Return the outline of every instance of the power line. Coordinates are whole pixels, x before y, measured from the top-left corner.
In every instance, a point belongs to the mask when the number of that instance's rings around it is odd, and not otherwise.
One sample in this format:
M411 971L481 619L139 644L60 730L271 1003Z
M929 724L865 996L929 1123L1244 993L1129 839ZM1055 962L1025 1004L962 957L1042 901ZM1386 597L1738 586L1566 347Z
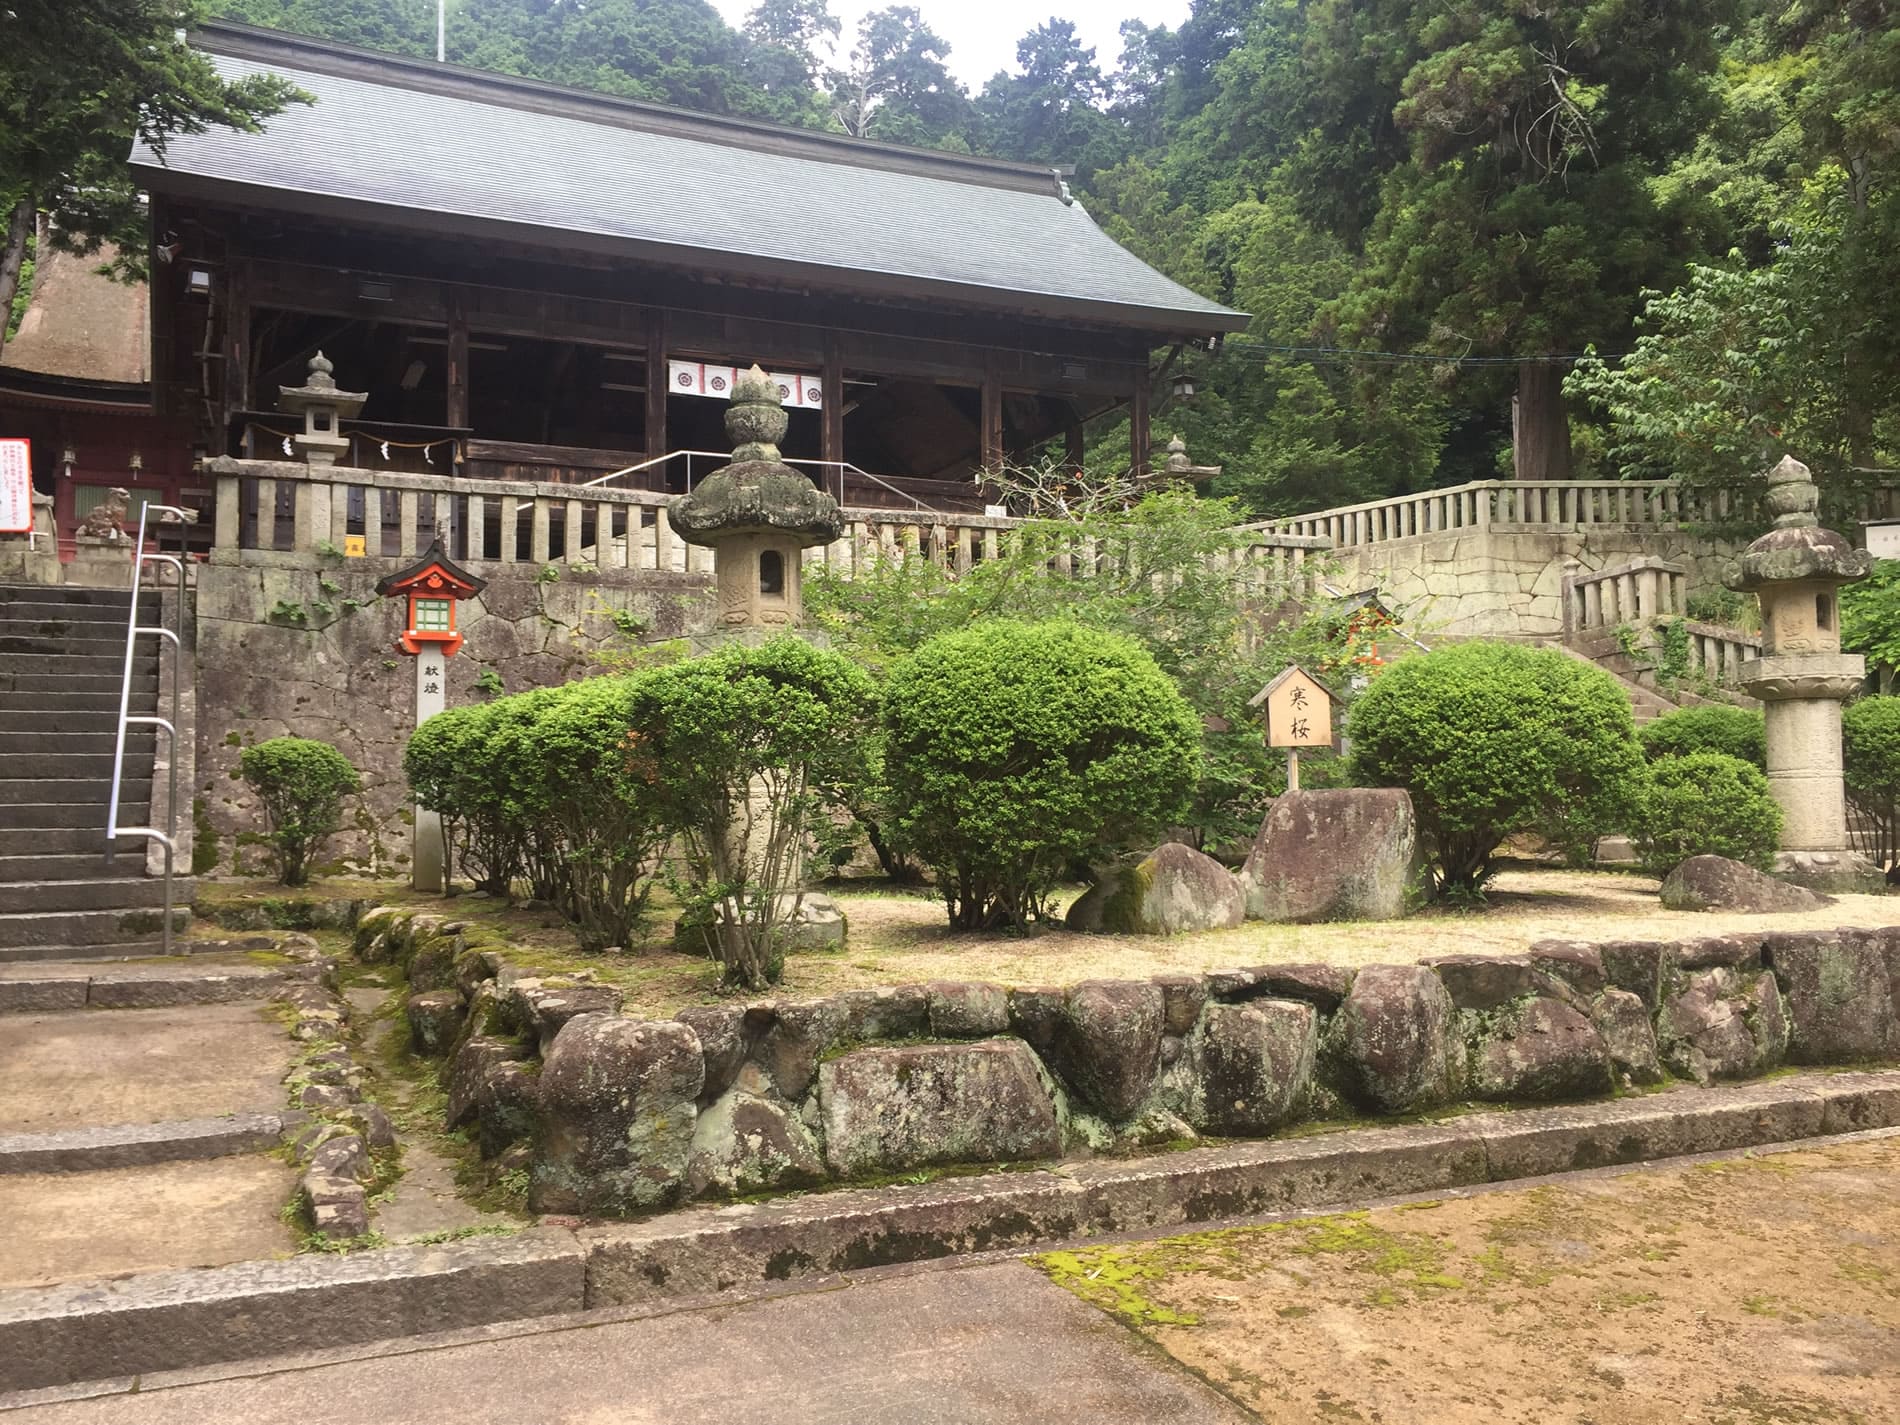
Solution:
M1313 347L1260 342L1230 340L1223 343L1222 351L1271 353L1317 364L1354 364L1367 362L1392 364L1421 363L1473 367L1512 367L1527 363L1542 364L1569 364L1588 356L1610 361L1621 360L1622 353L1542 353L1502 356L1461 356L1324 347Z

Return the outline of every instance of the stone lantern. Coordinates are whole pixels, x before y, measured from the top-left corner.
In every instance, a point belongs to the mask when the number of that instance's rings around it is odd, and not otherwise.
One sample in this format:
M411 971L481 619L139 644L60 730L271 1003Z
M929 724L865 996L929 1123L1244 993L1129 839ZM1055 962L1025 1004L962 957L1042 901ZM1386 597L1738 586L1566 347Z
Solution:
M306 383L300 387L280 387L279 408L289 414L302 415L305 429L291 440L310 466L330 466L349 449L349 442L340 432L340 421L355 417L367 400L369 393L341 391L332 377L333 365L319 350L309 363Z
M834 542L843 530L843 518L836 502L781 459L777 444L789 424L776 384L756 365L737 380L724 424L734 447L732 462L709 475L671 507L671 523L686 541L714 549L718 607L717 624L721 631L791 628L802 622L801 552L807 547Z
M1848 848L1843 778L1841 703L1860 688L1866 675L1863 657L1841 653L1838 588L1867 576L1873 559L1837 533L1818 527L1818 492L1806 467L1787 456L1768 474L1766 502L1777 528L1753 542L1724 576L1728 588L1758 595L1762 614L1762 656L1742 663L1740 687L1765 704L1768 779L1785 818L1776 870L1808 885L1837 890L1880 889L1883 879L1869 861Z

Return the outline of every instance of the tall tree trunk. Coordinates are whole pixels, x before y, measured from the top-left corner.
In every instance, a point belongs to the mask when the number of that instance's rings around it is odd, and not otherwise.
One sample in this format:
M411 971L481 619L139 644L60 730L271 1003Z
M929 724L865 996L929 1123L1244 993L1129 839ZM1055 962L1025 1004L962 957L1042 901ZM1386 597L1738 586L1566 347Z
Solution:
M1568 413L1562 396L1562 368L1555 362L1528 361L1520 363L1517 396L1514 405L1513 432L1514 474L1518 480L1562 481L1571 479L1573 471Z
M34 197L30 194L20 198L9 217L6 245L0 256L0 354L4 351L13 302L17 290L28 240L33 232L37 205Z

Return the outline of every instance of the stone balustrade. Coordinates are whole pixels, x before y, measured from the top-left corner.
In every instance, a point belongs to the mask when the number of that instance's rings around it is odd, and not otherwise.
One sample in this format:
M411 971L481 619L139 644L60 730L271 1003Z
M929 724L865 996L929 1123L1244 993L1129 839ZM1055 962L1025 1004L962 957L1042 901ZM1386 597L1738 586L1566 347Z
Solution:
M670 520L674 496L664 492L466 478L223 458L206 467L218 482L213 562L236 563L263 552L310 556L323 543L341 552L350 536L362 536L366 555L413 560L438 538L449 555L473 570L588 564L595 569L710 574L712 551L686 543ZM1004 517L848 508L840 539L804 551L805 566L823 566L848 576L876 562L922 555L959 574L998 556L1022 520ZM1330 543L1323 538L1250 529L1248 543L1222 556L1223 565L1258 592L1307 587ZM1051 545L1050 559L1059 571L1081 578L1116 567L1116 552L1080 535Z
M1664 621L1681 620L1688 638L1690 672L1721 686L1737 686L1742 663L1761 654L1760 635L1685 617L1690 574L1686 567L1653 557L1642 557L1600 570L1567 572L1563 581L1564 633L1571 639L1587 639L1608 634L1620 626L1649 627Z

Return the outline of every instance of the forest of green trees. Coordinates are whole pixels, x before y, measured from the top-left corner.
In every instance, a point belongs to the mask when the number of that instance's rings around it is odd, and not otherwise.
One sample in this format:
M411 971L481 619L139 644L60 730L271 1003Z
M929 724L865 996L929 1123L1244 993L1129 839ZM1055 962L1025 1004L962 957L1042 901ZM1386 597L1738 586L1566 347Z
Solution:
M1742 481L1787 449L1807 461L1835 495L1900 465L1900 27L1891 0L1197 0L1179 29L1125 23L1120 56L1097 55L1059 18L1035 25L1018 43L1016 64L971 93L947 67L948 48L916 6L891 6L846 34L825 0L762 0L737 30L702 0L449 0L449 60L644 99L1073 169L1072 187L1108 232L1181 283L1253 314L1253 327L1218 354L1192 354L1200 398L1162 412L1157 430L1185 435L1197 459L1225 464L1224 490L1262 513L1283 513L1475 479L1679 475L1710 482ZM418 56L434 56L435 0L214 0L216 14ZM198 8L204 0L118 0L129 9Z

